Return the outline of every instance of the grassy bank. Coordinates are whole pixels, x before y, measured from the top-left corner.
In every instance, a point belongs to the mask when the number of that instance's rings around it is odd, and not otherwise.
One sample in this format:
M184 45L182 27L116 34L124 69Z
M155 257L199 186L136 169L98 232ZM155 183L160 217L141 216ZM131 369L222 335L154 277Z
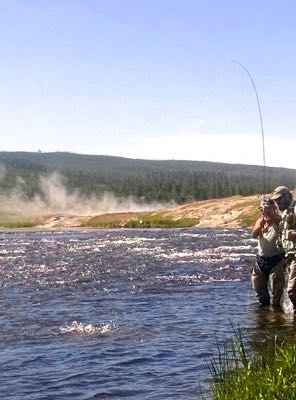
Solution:
M7 228L20 228L42 226L46 228L84 227L103 228L181 228L198 226L205 227L248 227L253 226L260 213L258 209L259 199L257 195L250 197L235 196L222 199L215 199L185 204L178 206L165 209L147 212L116 212L93 216L88 216L84 215L58 212L49 214L31 215L20 207L19 209L12 209L10 213L0 209L0 227Z
M266 399L271 400L275 399L290 400L296 399L296 345L295 340L291 342L279 342L275 337L271 340L260 344L252 343L245 343L240 336L234 341L232 341L230 345L219 351L218 359L212 361L210 366L213 378L212 395L213 400L260 400Z
M197 218L180 218L176 219L169 217L165 216L160 213L151 212L133 213L123 213L105 214L94 217L90 219L86 222L85 226L100 228L114 228L118 227L131 228L173 228L190 227L194 226L199 223Z
M43 223L43 220L40 218L29 217L27 218L23 217L5 216L0 216L0 228L8 228L12 229L21 228L33 228Z

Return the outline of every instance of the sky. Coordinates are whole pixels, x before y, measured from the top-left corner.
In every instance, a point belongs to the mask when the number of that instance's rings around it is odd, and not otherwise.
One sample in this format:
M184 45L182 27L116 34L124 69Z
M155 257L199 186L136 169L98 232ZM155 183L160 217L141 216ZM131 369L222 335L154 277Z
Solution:
M296 168L296 81L295 77L296 65L296 2L287 0L83 0L0 0L0 151L60 151L150 159L200 160L231 163L264 165L263 146L260 118L255 92L248 74L234 59L246 67L255 82L262 113L266 166Z

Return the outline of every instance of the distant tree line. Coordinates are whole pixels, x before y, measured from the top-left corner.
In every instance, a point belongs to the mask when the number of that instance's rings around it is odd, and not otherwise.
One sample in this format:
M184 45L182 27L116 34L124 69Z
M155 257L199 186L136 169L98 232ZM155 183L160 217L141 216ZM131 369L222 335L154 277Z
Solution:
M266 167L249 165L218 163L199 161L187 161L169 160L163 161L132 159L108 156L85 155L59 152L54 153L26 152L0 152L0 192L9 193L18 188L28 199L37 194L44 195L40 186L40 176L49 176L54 172L58 172L63 178L63 183L69 192L77 191L82 195L86 197L93 195L99 197L105 192L111 192L120 197L135 196L142 202L163 201L174 201L181 204L189 201L223 197L233 195L248 195L271 192L274 187L280 185L285 185L292 189L296 187L296 170L291 169Z

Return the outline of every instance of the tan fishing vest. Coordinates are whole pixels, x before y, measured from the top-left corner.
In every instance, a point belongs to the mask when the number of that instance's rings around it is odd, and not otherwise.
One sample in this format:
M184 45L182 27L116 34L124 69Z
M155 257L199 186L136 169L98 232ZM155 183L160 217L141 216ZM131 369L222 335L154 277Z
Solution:
M284 250L286 254L291 254L296 253L296 243L289 240L288 239L288 234L289 230L296 230L296 201L292 201L288 209L283 212L282 216L282 220L280 224L280 228L279 233L280 244Z

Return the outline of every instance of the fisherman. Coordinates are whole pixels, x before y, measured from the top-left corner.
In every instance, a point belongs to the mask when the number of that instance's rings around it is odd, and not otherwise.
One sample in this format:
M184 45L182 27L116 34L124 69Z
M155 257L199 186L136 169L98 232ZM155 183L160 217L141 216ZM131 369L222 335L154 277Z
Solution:
M257 220L253 229L252 234L252 238L258 238L258 252L256 258L256 262L251 275L252 286L259 300L259 306L266 306L270 305L270 292L272 296L272 303L273 307L280 307L280 301L285 288L285 277L284 270L285 266L284 259L284 253L283 249L279 249L277 245L277 234L281 218L278 212L276 205L273 200L267 199L262 200L259 208L262 213L262 217Z
M286 264L289 271L287 289L288 295L293 305L294 313L296 316L296 244L296 202L293 198L291 191L286 186L280 186L275 188L272 194L271 199L275 201L279 209L282 213L282 220L280 224L278 235L278 245L284 250L286 258Z

